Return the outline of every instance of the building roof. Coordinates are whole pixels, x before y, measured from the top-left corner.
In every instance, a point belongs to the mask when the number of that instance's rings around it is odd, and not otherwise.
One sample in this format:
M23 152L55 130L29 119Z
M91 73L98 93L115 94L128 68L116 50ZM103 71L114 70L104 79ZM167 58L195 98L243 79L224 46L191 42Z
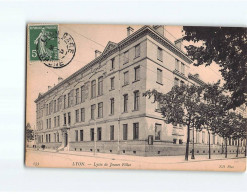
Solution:
M90 62L77 71L71 75L43 94L40 93L37 99L34 101L35 103L56 89L57 89L65 83L84 71L85 71L91 67L95 64L105 59L114 53L124 48L135 41L141 36L149 35L157 41L164 45L170 50L175 53L188 63L192 63L193 61L179 48L175 46L175 44L159 33L152 27L150 26L146 25L134 32L130 35L118 43L116 43L109 41L101 55L94 59Z
M197 83L201 85L206 85L206 83L199 78L199 74L194 74L194 75L190 73L189 73L188 77L191 81L192 80Z

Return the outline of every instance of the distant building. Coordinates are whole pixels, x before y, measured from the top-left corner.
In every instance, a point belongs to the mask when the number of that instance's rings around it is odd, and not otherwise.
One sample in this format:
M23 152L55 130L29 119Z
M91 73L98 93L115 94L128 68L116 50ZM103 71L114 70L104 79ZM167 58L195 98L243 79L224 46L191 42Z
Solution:
M36 131L38 147L44 144L46 148L61 150L81 151L141 155L180 155L184 154L184 150L186 138L186 128L181 125L174 126L171 124L165 124L161 115L158 111L159 106L153 103L147 98L142 96L143 92L154 88L164 93L168 92L175 85L180 85L184 83L203 83L198 76L190 74L190 65L192 62L181 49L181 40L176 41L175 44L169 41L164 35L164 26L157 25L155 26L145 26L135 32L130 26L127 30L127 37L118 43L109 42L103 52L95 51L95 59L64 80L59 77L57 86L49 87L48 91L39 95L35 101L37 108L37 133ZM196 143L200 144L197 154L207 153L207 137L206 133L201 132L196 135ZM212 138L212 144L215 146L217 154L220 151L222 140L217 138Z

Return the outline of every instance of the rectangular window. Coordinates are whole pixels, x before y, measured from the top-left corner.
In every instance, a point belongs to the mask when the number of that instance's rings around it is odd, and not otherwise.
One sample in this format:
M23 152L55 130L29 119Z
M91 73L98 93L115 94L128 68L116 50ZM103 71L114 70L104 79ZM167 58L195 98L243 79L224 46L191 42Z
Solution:
M135 91L134 94L134 110L139 110L140 98L140 96L139 91Z
M155 140L160 140L161 132L161 126L162 128L161 124L155 124Z
M113 115L114 113L114 98L111 98L110 101L110 106L111 104L110 109L110 114Z
M46 125L47 123L46 127L48 130L49 126L49 123L47 118L46 120Z
M205 132L202 132L202 143L205 143Z
M96 105L94 104L95 105L91 105L91 119L93 119L94 121L95 117L95 111Z
M46 106L46 117L48 114L48 104L44 105Z
M51 134L48 134L48 141L50 144L51 140Z
M60 116L57 116L57 125L59 128L60 124Z
M59 142L59 133L57 133L57 142Z
M75 130L75 142L78 142L78 130Z
M174 86L179 86L179 80L180 79L176 78L174 80Z
M161 69L157 68L157 82L161 84L163 83L163 74Z
M140 55L140 44L139 44L135 46L135 57L139 57Z
M126 94L122 97L124 97L124 112L128 112L128 94Z
M133 123L133 140L135 140L139 139L139 123Z
M79 122L79 110L78 108L75 112L76 118L76 122L75 120L76 123Z
M85 108L81 108L81 122L85 122Z
M80 141L83 141L83 130L80 130Z
M90 135L91 141L94 141L94 128L91 128L90 131Z
M129 72L127 71L125 72L124 73L124 86L129 84Z
M69 111L68 116L68 123L70 126L71 122L71 113Z
M64 110L66 107L66 95L64 95Z
M54 114L56 111L57 107L56 100L54 100Z
M136 67L134 69L134 79L135 81L139 81L140 79L140 66Z
M101 140L102 136L101 138L102 134L102 128L100 127L98 128L97 129L97 140L100 141L101 141Z
M49 104L49 116L51 113L51 101Z
M161 61L163 61L163 50L159 47L158 46L157 53L157 59Z
M129 62L129 51L125 51L127 52L124 52L124 64Z
M49 128L51 128L51 117L49 120Z
M213 134L213 144L217 143L216 142L216 136L217 135Z
M93 80L91 83L91 98L95 98L96 96L96 80Z
M110 80L111 91L112 90L115 88L114 81L115 77L112 77Z
M181 63L181 73L184 74L185 72L185 64L183 63Z
M199 143L199 131L196 131L196 143Z
M68 95L68 104L67 102L68 107L72 106L70 105L71 101L71 92L69 92Z
M98 82L98 95L103 95L103 77L99 77Z
M86 97L85 90L85 85L81 86L81 102L85 102L85 95Z
M115 58L112 58L111 61L111 70L115 69Z
M179 71L179 63L180 63L178 59L175 59L175 70Z
M103 102L99 102L101 103L98 103L98 118L102 118L103 116Z
M64 115L64 125L66 125L66 112Z
M56 117L54 117L54 127L56 127Z
M111 125L110 128L110 140L114 140L114 125Z
M60 99L62 98L58 98L57 101L57 107L56 111L59 111L60 109Z
M56 133L54 133L54 142L56 142Z
M127 140L128 134L128 124L123 124L123 140Z
M76 104L79 104L79 88L77 88L76 91L76 95L75 100L76 98Z

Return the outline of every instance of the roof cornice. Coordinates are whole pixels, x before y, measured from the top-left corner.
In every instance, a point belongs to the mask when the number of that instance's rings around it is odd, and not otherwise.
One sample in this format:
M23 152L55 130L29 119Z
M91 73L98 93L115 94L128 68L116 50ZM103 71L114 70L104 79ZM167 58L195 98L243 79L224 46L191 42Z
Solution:
M57 89L65 83L68 82L75 77L85 71L92 67L94 65L102 61L107 58L111 55L120 50L126 47L136 41L136 39L140 38L140 37L148 35L158 42L165 46L170 50L183 59L188 63L192 63L192 61L182 50L177 47L169 40L157 32L151 27L147 25L146 25L141 28L124 39L118 43L116 47L109 51L101 54L101 55L94 59L90 62L77 71L71 75L43 94L37 98L34 102L36 103L47 95L51 93Z

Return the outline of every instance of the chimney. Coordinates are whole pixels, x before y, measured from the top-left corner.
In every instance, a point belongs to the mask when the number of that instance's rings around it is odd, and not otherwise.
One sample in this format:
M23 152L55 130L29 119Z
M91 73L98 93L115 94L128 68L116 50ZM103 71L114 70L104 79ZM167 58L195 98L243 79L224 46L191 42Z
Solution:
M58 83L62 82L63 80L63 78L62 77L58 77Z
M53 87L50 86L48 86L48 90L49 90Z
M153 27L157 32L163 36L165 36L165 29L164 25L153 25Z
M194 77L199 78L199 74L197 72L195 75L194 73Z
M95 58L99 57L102 53L101 51L97 50L95 50Z
M174 43L177 48L182 49L182 43L183 39L181 38L176 40L175 39Z
M134 29L133 28L129 26L128 28L127 26L127 36L131 35L134 31Z

